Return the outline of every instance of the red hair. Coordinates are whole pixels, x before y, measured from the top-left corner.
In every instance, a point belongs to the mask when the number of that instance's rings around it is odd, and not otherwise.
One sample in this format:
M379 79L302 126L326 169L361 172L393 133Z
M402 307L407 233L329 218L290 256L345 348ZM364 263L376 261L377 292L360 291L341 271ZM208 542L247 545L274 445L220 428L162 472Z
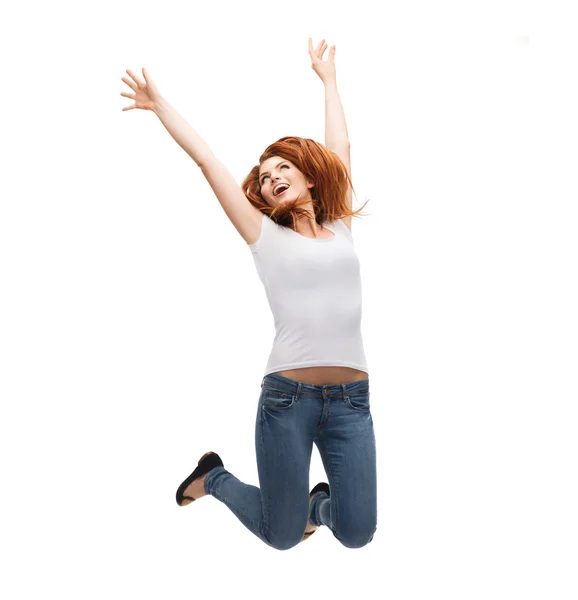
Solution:
M344 163L335 153L328 150L321 144L311 139L291 136L286 136L271 144L259 158L259 164L253 167L243 182L241 188L251 204L267 215L278 224L295 229L298 216L307 216L308 212L304 207L309 201L299 197L295 201L283 202L278 207L271 207L264 199L260 192L259 171L262 162L274 156L278 156L293 163L314 186L310 191L316 222L321 225L325 220L332 224L334 220L349 216L357 216L365 206L367 202L360 208L354 211L349 210L346 199L348 184L354 189Z

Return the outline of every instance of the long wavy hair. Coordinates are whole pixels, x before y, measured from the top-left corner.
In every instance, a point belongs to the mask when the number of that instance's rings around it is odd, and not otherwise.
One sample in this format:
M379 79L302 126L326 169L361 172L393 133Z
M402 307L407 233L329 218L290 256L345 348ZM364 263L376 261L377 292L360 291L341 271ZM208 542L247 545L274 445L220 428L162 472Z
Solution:
M344 162L333 152L328 150L321 144L311 139L291 136L285 136L267 147L259 159L259 164L253 167L242 183L242 190L252 205L267 215L278 224L296 230L296 223L299 217L311 214L303 207L309 202L307 198L300 196L293 201L283 202L278 207L271 207L264 199L260 192L259 171L262 162L274 156L278 156L293 163L314 186L310 190L316 222L320 225L326 221L333 225L334 220L349 216L357 216L368 202L355 211L348 210L346 198L348 185L354 190Z

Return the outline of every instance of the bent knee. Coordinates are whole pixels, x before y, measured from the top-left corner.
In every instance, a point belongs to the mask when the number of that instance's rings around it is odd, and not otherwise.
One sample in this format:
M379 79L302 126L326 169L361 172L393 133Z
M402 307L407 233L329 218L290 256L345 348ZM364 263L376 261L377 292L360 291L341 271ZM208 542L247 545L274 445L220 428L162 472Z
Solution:
M299 544L302 539L302 535L298 540L292 539L283 539L279 538L275 539L269 541L269 545L275 549L280 550L288 550L294 547Z
M342 545L346 546L344 547L355 549L363 547L371 542L375 534L375 530L368 534L364 533L360 533L345 535L339 535L334 532L334 535Z
M302 540L299 540L299 542L286 543L276 544L272 546L274 549L282 551L284 550L288 550L295 547Z
M290 549L294 547L302 541L303 534L298 532L292 535L277 535L263 532L262 534L264 539L268 545L275 549L280 550L286 550Z

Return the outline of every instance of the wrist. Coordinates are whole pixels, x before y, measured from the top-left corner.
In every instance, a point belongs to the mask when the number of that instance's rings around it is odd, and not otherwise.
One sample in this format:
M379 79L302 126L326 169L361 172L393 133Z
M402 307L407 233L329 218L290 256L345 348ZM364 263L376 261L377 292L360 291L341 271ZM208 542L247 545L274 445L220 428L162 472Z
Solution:
M168 108L168 102L165 98L161 97L155 102L155 105L153 109L153 112L158 116Z

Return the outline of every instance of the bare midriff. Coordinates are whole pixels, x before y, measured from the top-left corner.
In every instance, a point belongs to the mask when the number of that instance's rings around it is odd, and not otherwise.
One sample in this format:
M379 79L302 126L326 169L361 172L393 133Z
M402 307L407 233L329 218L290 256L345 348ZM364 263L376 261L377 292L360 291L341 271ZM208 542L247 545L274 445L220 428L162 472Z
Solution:
M280 371L276 374L305 383L317 385L334 385L356 381L368 378L368 373L354 368L337 366L322 366L318 367L310 367Z

